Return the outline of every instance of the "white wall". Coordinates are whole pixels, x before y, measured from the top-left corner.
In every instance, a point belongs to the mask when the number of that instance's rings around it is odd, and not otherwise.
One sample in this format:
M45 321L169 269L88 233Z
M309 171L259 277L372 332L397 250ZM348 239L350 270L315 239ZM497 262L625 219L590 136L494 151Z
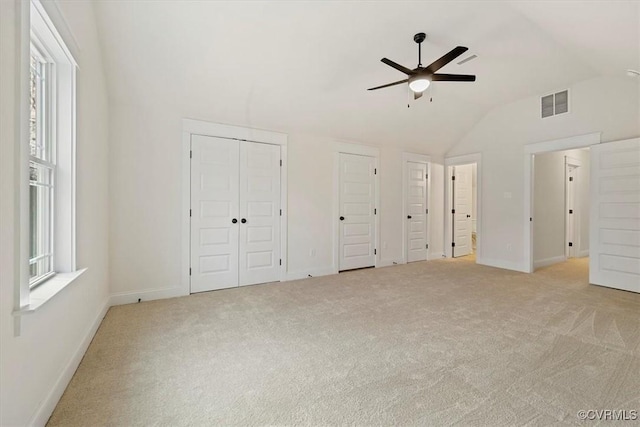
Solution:
M577 184L575 218L579 224L579 236L574 244L579 245L578 252L584 256L589 252L589 150L571 150L546 153L535 155L534 180L533 251L534 267L540 267L563 261L565 257L565 221L566 217L565 202L565 156L579 160L581 164L577 169L576 186Z
M110 267L111 291L129 301L154 297L156 290L174 289L180 286L181 232L181 167L182 119L193 115L172 105L140 106L117 103L111 105L110 192ZM333 176L335 140L320 136L290 132L288 142L288 271L293 277L327 274L333 269L333 224L337 219L333 217ZM381 238L380 259L385 263L400 262L402 257L402 149L380 148L380 208ZM432 218L430 250L438 255L442 252L442 239L438 237L441 227L436 213ZM436 212L442 209L442 192L438 192L438 175L443 173L436 167L432 172L433 181L432 210ZM216 118L195 117L199 119L215 122ZM409 147L408 151L422 153L415 147ZM268 129L286 133L287 129Z
M92 5L88 2L64 2L60 4L60 15L52 14L52 18L59 29L63 24L59 17L64 17L79 48L73 53L79 65L77 85L77 261L79 268L88 268L87 272L33 314L22 316L21 336L14 336L13 303L17 279L15 242L17 238L17 222L14 192L17 187L15 156L16 124L15 89L17 59L16 36L16 1L0 1L0 120L1 152L0 161L0 201L1 258L0 279L0 357L2 361L0 379L0 426L24 425L31 423L42 424L46 421L83 353L82 346L89 343L91 329L105 312L108 299L108 199L107 159L108 155L107 109L107 97ZM44 6L48 11L56 12L56 5L47 1ZM63 36L70 45L69 33L61 30Z
M483 218L482 231L483 259L478 259L479 263L523 271L528 270L528 260L524 259L524 235L529 217L525 218L523 194L524 180L524 145L538 142L602 131L602 142L634 137L640 134L639 80L625 77L602 77L577 83L571 86L571 113L540 120L540 97L530 97L492 110L452 149L448 152L447 156L482 153L482 199Z

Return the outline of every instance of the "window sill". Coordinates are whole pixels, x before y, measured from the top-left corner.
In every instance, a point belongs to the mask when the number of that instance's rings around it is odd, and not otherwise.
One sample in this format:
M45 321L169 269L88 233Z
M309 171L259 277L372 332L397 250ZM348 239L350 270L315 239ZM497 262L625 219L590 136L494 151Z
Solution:
M29 293L29 304L13 311L13 316L20 316L33 313L49 301L56 295L84 273L87 269L86 268L69 273L59 273L40 285Z

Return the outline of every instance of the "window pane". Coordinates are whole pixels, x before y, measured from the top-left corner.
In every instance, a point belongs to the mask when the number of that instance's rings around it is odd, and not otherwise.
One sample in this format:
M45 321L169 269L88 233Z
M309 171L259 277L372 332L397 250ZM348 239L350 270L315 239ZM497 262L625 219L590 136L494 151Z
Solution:
M51 145L49 135L47 129L48 124L47 111L47 90L46 67L46 62L40 58L39 54L32 47L32 52L30 60L30 131L30 155L44 160L51 161Z
M30 259L30 279L32 281L52 271L52 234L53 226L52 222L53 170L46 166L34 162L30 162L30 191L29 195L30 199L29 214L30 230L29 239L30 245L29 249Z

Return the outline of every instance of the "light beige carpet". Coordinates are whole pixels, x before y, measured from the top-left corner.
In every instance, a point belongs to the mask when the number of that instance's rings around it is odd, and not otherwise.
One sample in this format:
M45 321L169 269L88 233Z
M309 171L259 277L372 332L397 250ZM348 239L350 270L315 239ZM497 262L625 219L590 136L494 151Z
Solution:
M149 425L179 426L206 425L521 425L578 424L577 411L583 409L640 410L640 295L587 285L587 260L573 260L529 275L480 266L466 260L441 260L283 283L247 287L111 308L50 420L49 425L116 426Z

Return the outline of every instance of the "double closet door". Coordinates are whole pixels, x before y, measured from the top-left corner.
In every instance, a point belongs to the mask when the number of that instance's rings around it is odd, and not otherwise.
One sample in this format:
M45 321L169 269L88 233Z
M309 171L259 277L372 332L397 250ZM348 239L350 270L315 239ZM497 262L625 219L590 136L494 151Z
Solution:
M281 160L280 146L205 136L192 135L191 144L191 293L276 281L280 281L280 190Z

